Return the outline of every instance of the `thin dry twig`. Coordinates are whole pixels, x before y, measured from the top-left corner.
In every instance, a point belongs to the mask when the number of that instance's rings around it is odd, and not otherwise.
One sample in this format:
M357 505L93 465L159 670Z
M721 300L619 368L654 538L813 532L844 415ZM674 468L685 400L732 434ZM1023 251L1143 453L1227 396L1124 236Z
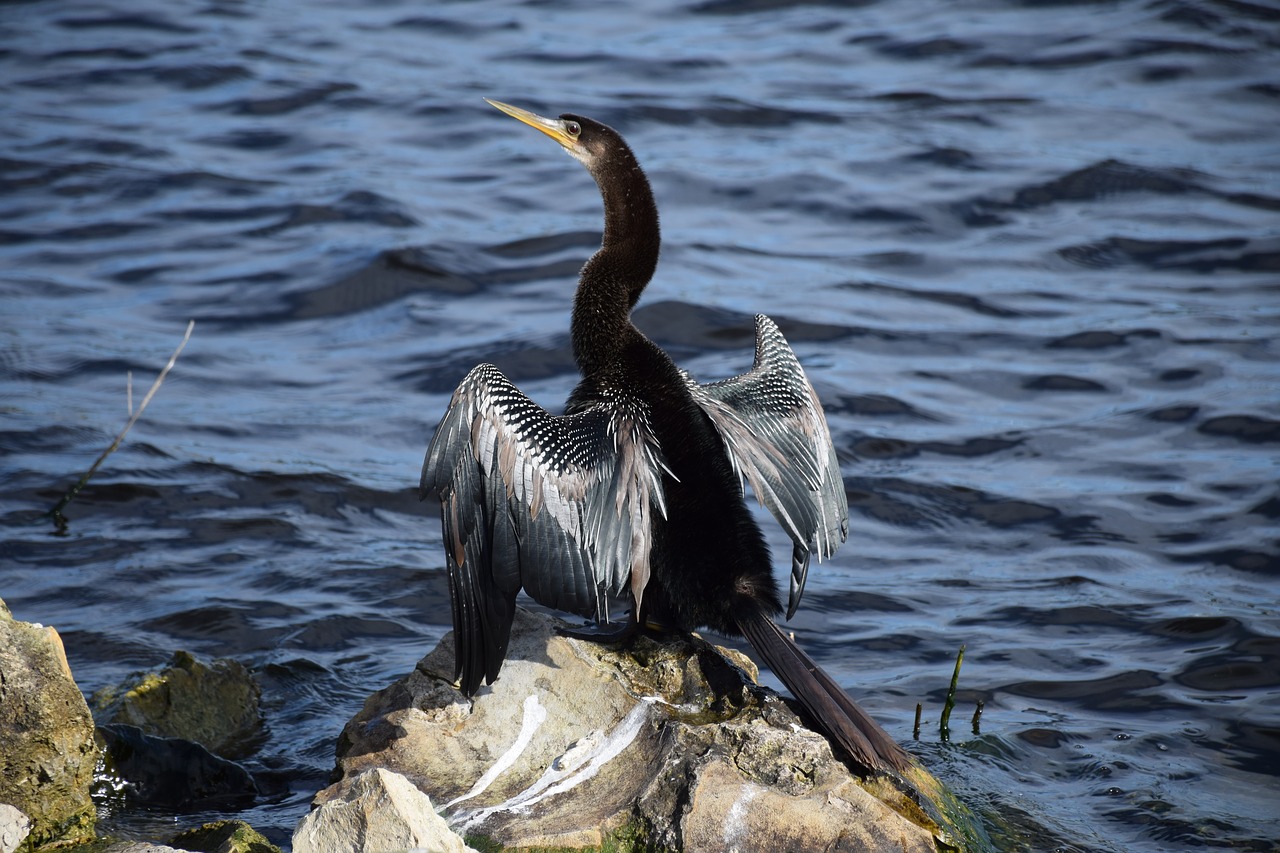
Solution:
M132 390L131 373L128 390L129 406L131 416L121 431L109 447L97 458L89 469L50 511L59 533L65 532L68 522L61 512L81 490L109 455L116 450L132 427L139 419L171 369L190 338L194 328L194 320L190 320L180 343L134 412L132 405Z

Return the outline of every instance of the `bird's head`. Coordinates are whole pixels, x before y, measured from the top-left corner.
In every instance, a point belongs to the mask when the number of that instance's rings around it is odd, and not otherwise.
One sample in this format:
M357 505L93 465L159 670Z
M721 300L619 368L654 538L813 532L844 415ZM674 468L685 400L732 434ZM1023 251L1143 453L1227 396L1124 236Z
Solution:
M570 154L594 174L598 174L612 166L634 164L634 156L619 134L608 126L589 118L572 114L563 114L553 119L498 101L486 98L487 102L499 110L544 133L556 141Z

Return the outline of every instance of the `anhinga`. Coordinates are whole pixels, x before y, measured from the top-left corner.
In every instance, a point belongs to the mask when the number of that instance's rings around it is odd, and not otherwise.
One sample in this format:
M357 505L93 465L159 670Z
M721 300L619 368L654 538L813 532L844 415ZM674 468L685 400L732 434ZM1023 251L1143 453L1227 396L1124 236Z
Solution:
M655 270L660 244L658 215L650 186L632 151L616 131L590 118L569 114L551 119L492 100L491 105L552 137L589 170L603 195L605 222L602 246L583 266L572 309L571 346L582 375L561 416L547 413L490 364L476 366L460 384L425 456L421 492L440 496L456 645L456 677L467 696L497 677L506 654L518 590L545 605L608 623L608 601L630 594L632 609L623 637L645 623L690 632L700 627L747 638L810 715L861 772L906 768L908 757L772 620L783 611L767 545L743 498L743 477L794 540L788 619L803 594L811 552L827 558L847 537L847 504L838 464L820 403L789 345L770 318L757 315L755 364L749 373L701 386L631 323L630 314Z

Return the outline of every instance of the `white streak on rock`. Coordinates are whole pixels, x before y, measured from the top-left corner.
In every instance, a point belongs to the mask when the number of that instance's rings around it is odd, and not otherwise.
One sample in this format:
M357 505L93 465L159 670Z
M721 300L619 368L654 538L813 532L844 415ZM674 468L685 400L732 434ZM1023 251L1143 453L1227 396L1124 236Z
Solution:
M477 781L470 791L448 803L445 808L451 808L458 803L479 795L504 772L513 765L528 746L537 730L547 718L546 709L540 704L536 695L531 693L523 702L523 717L521 729L515 741L508 749Z
M759 796L763 789L753 784L748 784L743 786L741 795L730 808L725 818L723 834L726 851L737 851L742 849L743 842L747 840L747 819L748 806L755 798Z
M538 780L531 786L505 802L458 818L467 827L497 812L526 810L543 799L568 790L594 777L607 763L620 754L635 740L649 716L648 709L655 700L646 698L636 705L613 729L603 736L596 732L574 743L560 758L553 762Z

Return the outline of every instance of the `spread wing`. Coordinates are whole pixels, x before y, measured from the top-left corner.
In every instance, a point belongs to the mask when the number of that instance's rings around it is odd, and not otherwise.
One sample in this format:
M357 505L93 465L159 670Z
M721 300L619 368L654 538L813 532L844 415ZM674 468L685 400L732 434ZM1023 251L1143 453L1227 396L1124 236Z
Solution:
M694 397L718 428L736 471L749 482L758 499L782 525L793 540L793 558L787 618L793 616L804 590L811 552L821 560L831 555L848 537L848 507L839 466L821 405L791 348L774 322L764 315L756 315L757 340L754 367L746 375L701 386L686 374L685 378Z
M458 388L427 452L420 482L422 496L435 493L440 499L455 632L456 672L467 695L496 677L506 654L517 593L522 587L541 604L608 622L608 599L632 590L637 613L649 574L652 509L665 513L661 483L663 464L643 408L625 400L563 416L551 415L527 397L494 366L485 364L472 370Z

